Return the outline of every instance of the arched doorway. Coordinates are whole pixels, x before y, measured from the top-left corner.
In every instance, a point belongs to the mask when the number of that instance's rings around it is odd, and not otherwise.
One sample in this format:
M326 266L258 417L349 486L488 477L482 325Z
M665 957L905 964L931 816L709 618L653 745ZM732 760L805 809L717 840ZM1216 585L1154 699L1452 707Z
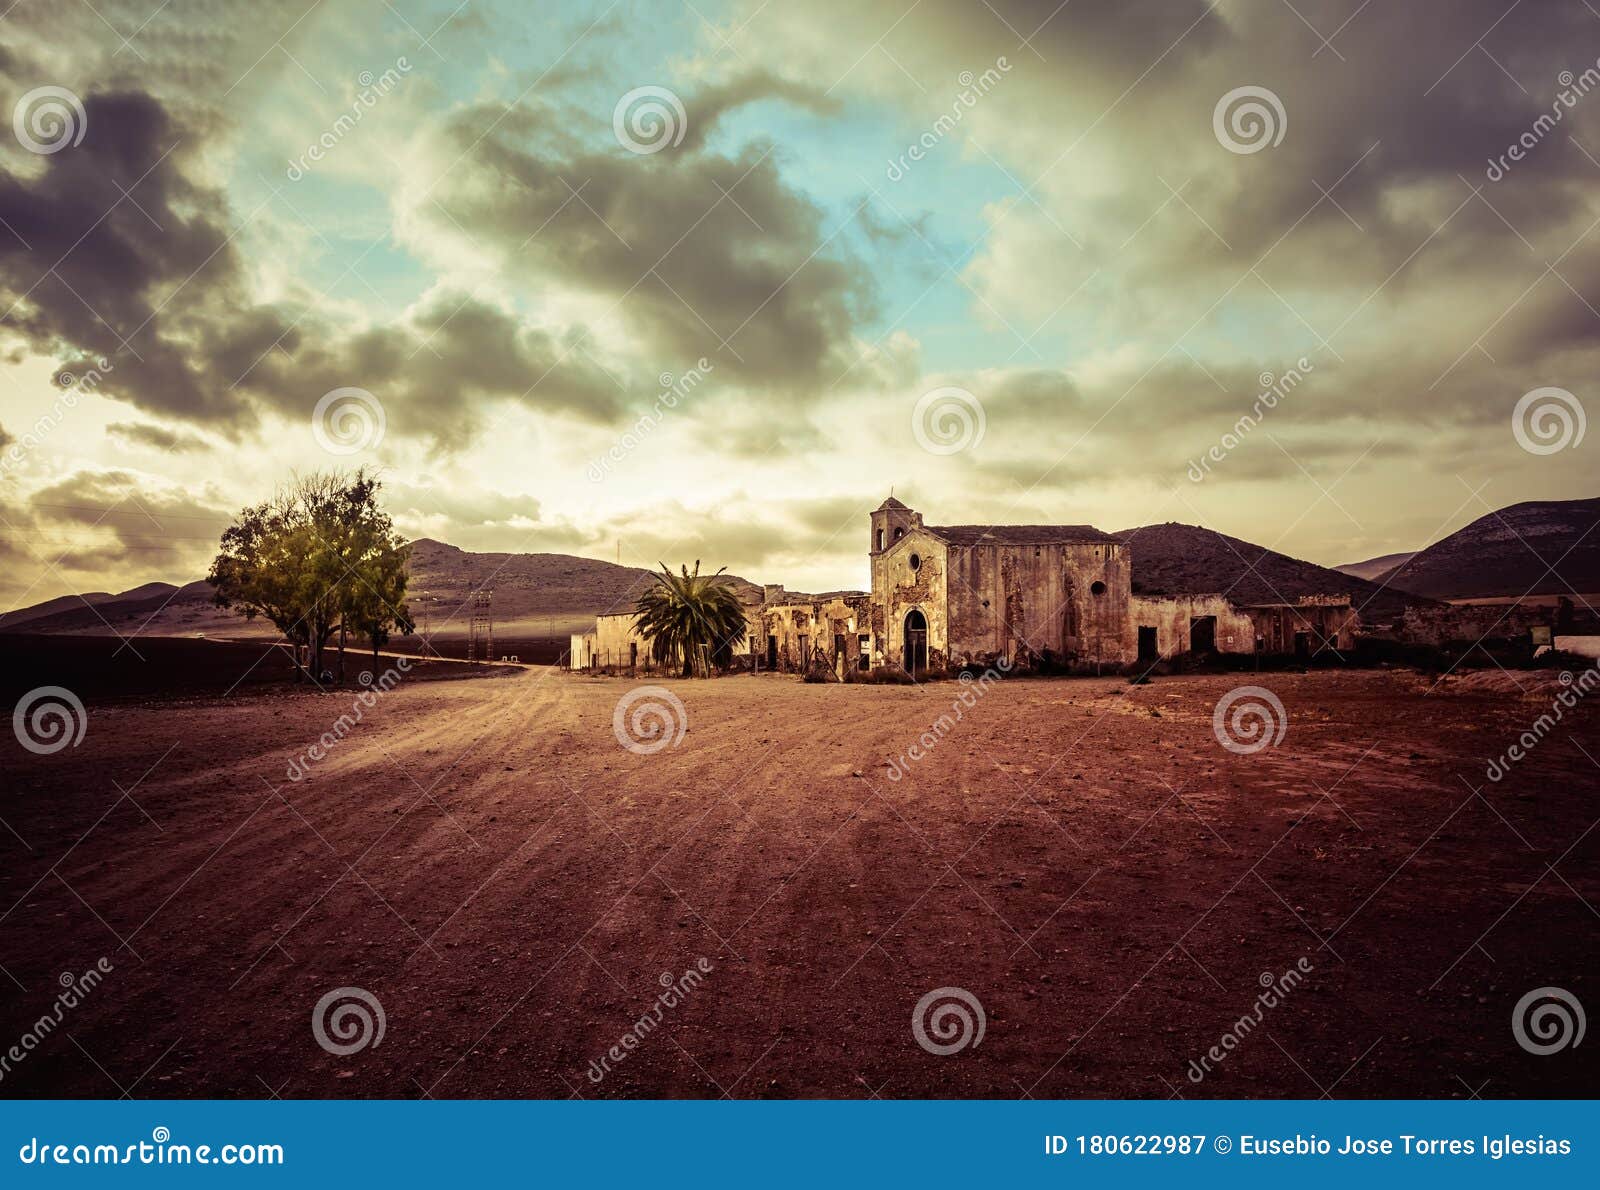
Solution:
M914 676L926 670L928 662L927 641L927 624L925 616L919 609L913 608L906 615L904 623L904 663L906 670Z

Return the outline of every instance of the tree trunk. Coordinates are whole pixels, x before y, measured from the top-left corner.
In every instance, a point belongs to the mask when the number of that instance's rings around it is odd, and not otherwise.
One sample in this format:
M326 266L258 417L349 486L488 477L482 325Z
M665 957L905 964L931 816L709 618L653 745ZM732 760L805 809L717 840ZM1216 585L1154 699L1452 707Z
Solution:
M346 627L341 618L339 644L339 682L342 687L345 683L345 659Z

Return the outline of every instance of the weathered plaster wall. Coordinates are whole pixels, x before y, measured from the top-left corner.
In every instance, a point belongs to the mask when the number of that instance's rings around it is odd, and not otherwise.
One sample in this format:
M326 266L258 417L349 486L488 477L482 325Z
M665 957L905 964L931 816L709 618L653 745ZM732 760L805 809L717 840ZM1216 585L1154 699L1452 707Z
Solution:
M1257 632L1250 616L1220 595L1193 595L1155 596L1139 595L1131 597L1132 630L1129 642L1130 656L1137 658L1138 627L1153 627L1157 628L1157 650L1163 659L1191 650L1191 622L1198 617L1216 617L1215 644L1218 651L1232 653L1252 653Z
M1340 651L1353 648L1356 630L1359 625L1359 613L1344 599L1308 597L1298 603L1247 607L1243 609L1253 622L1256 637L1261 641L1263 651L1270 653L1296 653L1296 634L1309 634L1308 651L1313 655L1323 650L1324 643Z
M920 526L908 529L900 539L872 559L873 587L873 634L884 642L883 660L876 663L903 665L905 661L905 617L914 608L921 611L927 622L928 667L938 668L948 663L949 633L946 573L949 551L943 542Z
M1087 664L1102 663L1119 664L1131 657L1129 607L1132 562L1125 547L1117 543L991 544L950 548L948 567L950 661L986 663L998 656L1042 655L1047 648L1053 656Z
M763 606L754 613L755 627L753 645L759 668L765 670L769 663L769 637L777 637L777 669L782 672L804 672L814 664L832 666L841 677L844 670L858 666L861 651L860 636L869 635L868 654L870 659L877 639L872 633L869 598L865 596L847 596L821 601L794 601ZM836 657L836 644L843 644L842 654Z

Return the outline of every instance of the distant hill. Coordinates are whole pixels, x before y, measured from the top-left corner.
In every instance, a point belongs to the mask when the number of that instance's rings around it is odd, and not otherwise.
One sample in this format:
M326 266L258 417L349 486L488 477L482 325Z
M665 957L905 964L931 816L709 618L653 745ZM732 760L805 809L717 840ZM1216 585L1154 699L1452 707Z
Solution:
M429 538L413 543L408 602L420 625L426 622L433 636L450 637L466 633L469 594L483 584L493 588L492 609L497 633L560 634L590 626L596 613L627 610L649 581L650 571L571 555L543 553L473 553ZM0 632L71 633L141 632L150 635L239 635L272 634L271 625L250 622L211 603L212 588L202 580L181 587L154 582L119 594L100 592L60 597L35 606L0 614ZM740 577L729 576L742 595L760 590Z
M1384 574L1402 564L1414 556L1414 551L1408 551L1383 555L1359 562L1337 565L1333 569L1342 573L1366 580L1376 581Z
M1516 504L1486 515L1406 559L1379 578L1394 587L1436 599L1458 599L1549 594L1589 594L1600 591L1600 499L1566 501L1535 501Z
M1416 598L1400 591L1381 588L1378 584L1294 558L1203 527L1171 522L1114 533L1131 548L1135 594L1223 593L1236 603L1292 602L1305 595L1349 595L1369 625L1399 617Z

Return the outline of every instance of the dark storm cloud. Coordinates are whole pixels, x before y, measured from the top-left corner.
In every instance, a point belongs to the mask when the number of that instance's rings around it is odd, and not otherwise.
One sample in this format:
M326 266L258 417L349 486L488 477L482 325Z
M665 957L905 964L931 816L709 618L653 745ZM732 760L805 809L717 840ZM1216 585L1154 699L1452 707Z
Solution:
M198 327L235 309L250 307L240 284L240 260L228 236L226 203L218 194L191 183L182 166L192 148L160 102L146 94L90 94L83 102L88 132L80 146L41 157L42 168L33 178L0 171L0 217L9 230L0 235L0 302L6 309L0 328L19 335L40 354L85 353L116 362L101 386L106 394L125 397L153 411L208 422L230 422L247 415L239 396L218 386L189 348Z
M198 435L150 423L111 423L106 428L107 433L132 445L142 446L173 453L194 453L210 451L213 446Z
M703 356L713 361L721 377L765 389L808 393L824 375L830 380L851 361L853 328L873 313L875 294L869 271L839 244L821 209L783 180L772 145L750 145L724 154L707 148L702 138L729 110L760 98L781 98L826 108L813 90L754 74L686 98L686 139L652 154L629 153L610 133L570 113L512 113L483 108L456 118L453 139L466 155L433 195L451 224L492 241L509 255L508 268L526 268L610 300L660 368L674 370ZM563 130L572 124L589 129L583 136Z
M186 172L203 139L178 125L156 98L140 92L86 97L87 134L82 145L46 156L33 176L0 171L0 305L8 310L0 325L40 354L108 360L98 391L162 416L194 421L233 437L253 427L263 403L294 419L308 418L317 400L332 388L356 385L378 393L397 429L448 446L460 445L478 425L484 401L516 400L540 410L608 421L622 409L620 384L579 349L464 295L443 294L407 321L349 334L307 311L294 315L250 301L238 245L227 228L237 221L221 196L193 183Z

